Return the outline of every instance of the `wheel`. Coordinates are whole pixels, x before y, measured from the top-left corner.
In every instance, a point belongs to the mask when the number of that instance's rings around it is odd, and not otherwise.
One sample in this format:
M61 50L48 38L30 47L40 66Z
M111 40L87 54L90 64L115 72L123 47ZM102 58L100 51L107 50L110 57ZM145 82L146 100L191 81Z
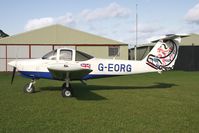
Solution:
M27 93L34 93L35 92L35 88L33 84L29 87L30 83L27 83L24 87L24 92Z
M62 96L65 97L72 97L72 92L70 88L66 88L66 87L62 89Z

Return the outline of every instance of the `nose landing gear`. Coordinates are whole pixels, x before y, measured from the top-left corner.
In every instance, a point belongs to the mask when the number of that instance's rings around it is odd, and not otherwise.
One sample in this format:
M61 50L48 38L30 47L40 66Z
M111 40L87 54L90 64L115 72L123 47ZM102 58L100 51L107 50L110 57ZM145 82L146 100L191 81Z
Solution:
M35 84L36 83L34 79L32 80L31 81L31 82L26 84L24 87L24 92L27 93L34 93L35 91L34 83Z

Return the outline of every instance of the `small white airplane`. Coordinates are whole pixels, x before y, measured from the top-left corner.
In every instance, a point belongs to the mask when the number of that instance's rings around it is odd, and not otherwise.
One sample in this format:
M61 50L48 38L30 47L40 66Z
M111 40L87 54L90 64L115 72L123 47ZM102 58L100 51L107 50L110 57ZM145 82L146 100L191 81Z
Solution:
M66 48L62 48L54 50L48 53L41 58L37 59L15 60L8 63L11 66L13 66L13 73L11 82L12 84L14 79L16 68L21 75L26 77L32 79L30 83L26 84L24 87L24 91L27 93L34 93L35 89L34 85L36 80L41 78L48 79L64 81L64 83L62 86L62 93L61 93L63 97L69 97L73 96L73 92L71 86L70 81L77 80L81 81L90 79L117 76L133 74L145 73L152 72L158 72L165 71L173 69L175 62L177 58L179 46L177 45L181 42L181 37L185 37L180 35L170 35L155 41L157 43L147 56L143 60L139 61L122 60L108 59L102 59L96 58L83 52L78 51L73 49Z

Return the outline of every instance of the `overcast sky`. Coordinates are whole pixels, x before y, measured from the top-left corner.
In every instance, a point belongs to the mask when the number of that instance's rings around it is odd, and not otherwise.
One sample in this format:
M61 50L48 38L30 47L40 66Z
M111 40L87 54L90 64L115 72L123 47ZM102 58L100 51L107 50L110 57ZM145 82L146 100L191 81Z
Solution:
M132 44L132 46L135 42L135 13L136 2L138 5L138 43L142 43L146 42L152 38L162 35L166 34L177 33L199 33L199 4L198 0L129 0L0 0L0 8L1 12L0 23L0 29L9 34L12 35L27 31L41 27L54 24L61 24L70 27L99 35L120 41Z

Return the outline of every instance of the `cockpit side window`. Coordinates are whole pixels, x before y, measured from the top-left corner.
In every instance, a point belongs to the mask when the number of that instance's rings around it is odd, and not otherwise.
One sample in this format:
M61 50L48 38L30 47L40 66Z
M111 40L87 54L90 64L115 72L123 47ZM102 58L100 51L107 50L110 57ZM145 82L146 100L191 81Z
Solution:
M57 50L54 50L50 52L43 56L42 59L52 60L56 60L57 52Z
M59 59L62 60L67 61L71 61L72 59L72 51L70 50L60 50L60 54Z
M94 57L85 53L80 51L76 51L76 59L74 60L79 61L84 61L94 58Z

